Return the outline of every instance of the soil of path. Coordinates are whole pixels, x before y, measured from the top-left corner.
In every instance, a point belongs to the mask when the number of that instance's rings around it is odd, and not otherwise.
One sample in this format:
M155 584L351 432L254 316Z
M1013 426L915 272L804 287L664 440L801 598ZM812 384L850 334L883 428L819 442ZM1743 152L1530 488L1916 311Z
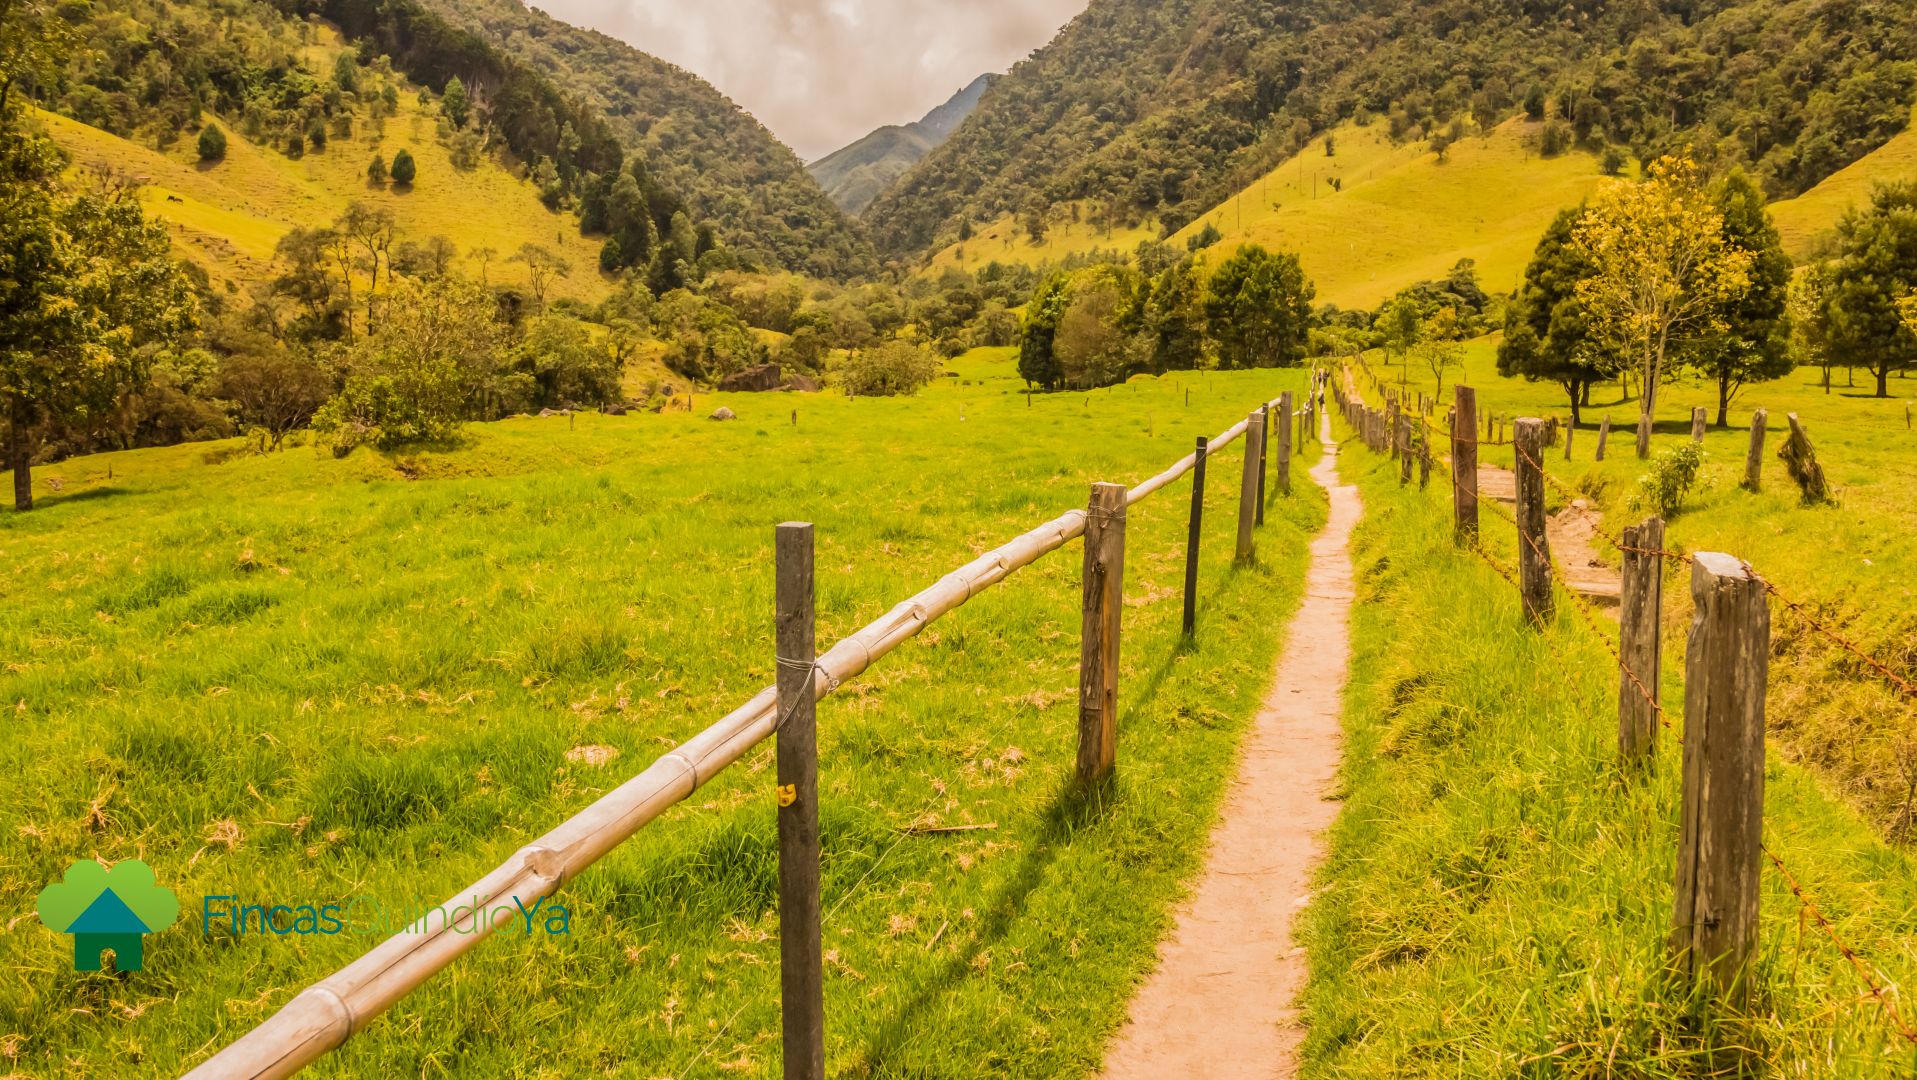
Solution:
M1206 866L1160 950L1158 967L1131 1001L1128 1020L1109 1050L1103 1076L1111 1080L1161 1080L1176 1077L1231 1079L1294 1077L1303 1030L1294 1001L1307 979L1306 957L1293 938L1293 921L1309 899L1312 872L1322 855L1322 834L1339 809L1332 795L1341 752L1341 709L1349 661L1349 615L1354 593L1348 540L1362 510L1356 487L1338 484L1336 451L1327 414L1320 429L1327 451L1310 475L1330 496L1329 522L1312 543L1305 601L1291 622L1273 683L1255 722L1210 842Z

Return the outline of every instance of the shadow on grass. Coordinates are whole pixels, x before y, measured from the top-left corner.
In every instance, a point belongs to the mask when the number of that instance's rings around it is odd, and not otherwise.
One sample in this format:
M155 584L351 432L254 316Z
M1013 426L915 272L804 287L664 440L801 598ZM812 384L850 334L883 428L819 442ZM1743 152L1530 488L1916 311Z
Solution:
M977 975L977 960L1003 941L1011 928L1024 918L1030 897L1043 883L1060 850L1076 833L1096 823L1115 799L1113 778L1085 787L1069 780L1042 812L1040 829L1014 872L996 892L969 942L914 994L907 999L873 1033L863 1049L861 1067L872 1074L887 1075L892 1058L922 1034L920 1019L946 995Z

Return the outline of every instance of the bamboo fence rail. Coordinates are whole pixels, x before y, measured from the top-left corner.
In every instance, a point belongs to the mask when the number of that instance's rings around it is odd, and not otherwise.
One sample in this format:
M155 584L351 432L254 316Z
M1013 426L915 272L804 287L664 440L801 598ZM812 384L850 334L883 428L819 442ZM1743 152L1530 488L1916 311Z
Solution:
M770 686L562 824L518 851L476 883L455 892L444 908L468 904L494 914L518 900L544 899L777 731L777 687ZM263 1080L291 1076L363 1030L368 1023L493 932L499 922L475 915L462 922L447 921L435 931L397 933L333 974L303 990L273 1015L187 1074L188 1080ZM1085 534L1086 510L1073 509L972 560L837 644L815 661L815 697L827 696L933 622L1020 569ZM1195 455L1188 456L1129 491L1128 507L1181 478L1195 466ZM1248 420L1240 420L1209 442L1212 453L1246 434Z

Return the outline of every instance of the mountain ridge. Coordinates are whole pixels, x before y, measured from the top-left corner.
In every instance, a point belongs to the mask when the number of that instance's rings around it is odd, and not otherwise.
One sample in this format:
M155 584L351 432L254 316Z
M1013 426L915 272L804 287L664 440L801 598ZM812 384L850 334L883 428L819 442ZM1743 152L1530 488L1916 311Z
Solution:
M843 212L857 216L922 158L946 140L970 116L998 76L983 74L917 121L901 125L886 125L806 166L808 171L830 198Z

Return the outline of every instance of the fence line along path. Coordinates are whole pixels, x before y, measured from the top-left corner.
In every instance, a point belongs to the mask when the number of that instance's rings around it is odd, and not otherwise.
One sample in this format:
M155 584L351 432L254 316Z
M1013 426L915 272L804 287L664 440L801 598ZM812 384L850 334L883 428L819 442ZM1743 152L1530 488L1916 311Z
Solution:
M1295 1076L1297 1048L1304 1032L1293 1005L1307 975L1304 951L1293 942L1292 923L1308 894L1312 869L1322 854L1322 834L1338 810L1328 796L1340 759L1342 698L1349 661L1348 618L1354 594L1348 538L1362 511L1357 488L1337 483L1337 451L1329 439L1329 414L1322 414L1325 453L1310 475L1330 496L1330 521L1312 542L1305 600L1290 624L1278 666L1211 838L1207 863L1192 898L1177 911L1174 933L1161 945L1158 967L1131 1003L1130 1020L1107 1055L1106 1080L1157 1080L1164 1077L1263 1078Z

